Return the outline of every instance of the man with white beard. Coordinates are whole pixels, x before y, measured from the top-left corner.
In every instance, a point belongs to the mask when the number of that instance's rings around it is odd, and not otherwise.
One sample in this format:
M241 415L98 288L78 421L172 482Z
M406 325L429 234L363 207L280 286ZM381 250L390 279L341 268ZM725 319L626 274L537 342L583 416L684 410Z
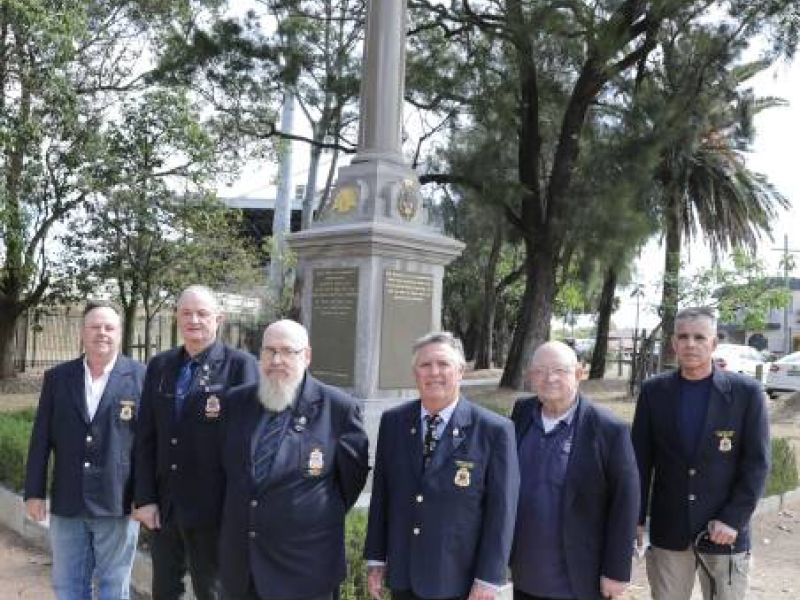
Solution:
M224 598L231 600L333 600L346 572L344 541L344 518L364 486L368 471L368 438L363 428L360 404L344 392L318 381L307 371L311 358L308 335L300 323L281 319L265 329L261 351L259 383L238 387L229 393L222 448L226 485L220 545L220 569Z

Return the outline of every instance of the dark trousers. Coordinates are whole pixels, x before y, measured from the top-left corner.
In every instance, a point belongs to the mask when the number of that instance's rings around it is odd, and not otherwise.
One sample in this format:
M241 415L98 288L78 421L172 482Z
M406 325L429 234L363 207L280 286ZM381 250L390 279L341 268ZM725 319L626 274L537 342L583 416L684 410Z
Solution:
M426 600L417 596L411 591L406 590L402 591L398 591L392 590L392 600ZM447 599L450 600L462 600L464 599L458 598ZM466 596L463 597L466 598Z
M536 596L531 595L514 588L513 593L513 599L516 600L570 600L568 599L564 599L548 598Z
M192 583L192 587L197 600L220 600L220 586L218 578L218 549L219 529L215 527L182 528L173 519L169 519L167 523L162 524L162 528L154 532L151 551L153 572L152 587L152 600L178 600L182 598L185 591L183 580L188 568Z
M255 590L252 579L249 584L247 592L243 595L233 595L223 590L222 597L223 600L262 600ZM338 590L334 593L330 593L302 600L338 600Z

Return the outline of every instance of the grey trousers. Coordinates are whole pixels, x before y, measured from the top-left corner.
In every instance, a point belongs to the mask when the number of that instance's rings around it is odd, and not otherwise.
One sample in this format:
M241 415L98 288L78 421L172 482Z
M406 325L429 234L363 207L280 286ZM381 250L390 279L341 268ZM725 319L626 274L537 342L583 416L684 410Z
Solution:
M704 600L712 600L711 591L711 584L703 569L697 567L695 556L691 548L681 551L675 551L649 546L646 555L646 570L653 600L690 600L695 581L695 574L697 570ZM744 600L748 591L751 556L749 551L730 555L704 554L702 555L716 583L716 588L713 600Z

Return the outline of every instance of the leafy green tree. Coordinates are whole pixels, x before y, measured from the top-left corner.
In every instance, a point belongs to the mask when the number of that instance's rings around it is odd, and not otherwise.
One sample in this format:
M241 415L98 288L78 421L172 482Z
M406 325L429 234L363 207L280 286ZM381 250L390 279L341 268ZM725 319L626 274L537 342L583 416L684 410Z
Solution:
M129 352L133 339L133 325L140 307L145 313L145 347L148 358L151 350L150 324L154 316L186 285L199 282L229 288L253 285L258 278L256 253L239 236L238 212L229 210L203 188L217 163L213 140L204 129L185 94L177 90L156 90L124 103L118 123L111 124L104 134L108 156L100 195L64 241L75 258L75 275L87 292L112 283L113 292L124 313L123 351ZM181 184L185 191L180 195L174 189Z

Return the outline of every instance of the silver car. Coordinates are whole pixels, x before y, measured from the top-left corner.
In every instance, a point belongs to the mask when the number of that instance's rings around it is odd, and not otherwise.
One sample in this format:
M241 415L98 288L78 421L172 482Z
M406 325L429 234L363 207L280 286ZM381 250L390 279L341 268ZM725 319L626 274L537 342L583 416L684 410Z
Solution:
M794 352L783 357L772 364L767 375L766 386L767 392L771 395L778 392L795 391L800 391L800 352Z

